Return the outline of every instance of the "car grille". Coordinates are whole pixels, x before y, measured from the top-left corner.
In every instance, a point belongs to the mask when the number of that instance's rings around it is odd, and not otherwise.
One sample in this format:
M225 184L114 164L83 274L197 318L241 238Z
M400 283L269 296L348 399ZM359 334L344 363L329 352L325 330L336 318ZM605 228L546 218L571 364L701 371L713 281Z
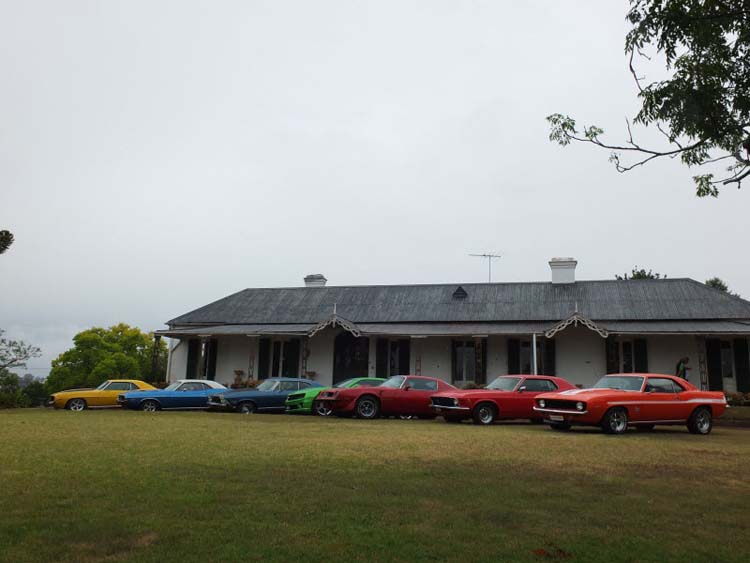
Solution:
M220 403L221 401L221 396L219 395L210 395L208 398L208 402L216 403Z
M304 398L304 394L302 393L298 393L296 394L292 394L288 396L287 400L290 401L302 400Z
M545 407L543 408L577 411L576 406L577 401L561 400L556 400L544 399L545 403Z
M333 391L324 391L326 392L322 392L320 395L321 398L331 398L335 396L337 392Z
M432 406L439 406L452 407L457 405L457 400L453 398L447 397L432 397Z

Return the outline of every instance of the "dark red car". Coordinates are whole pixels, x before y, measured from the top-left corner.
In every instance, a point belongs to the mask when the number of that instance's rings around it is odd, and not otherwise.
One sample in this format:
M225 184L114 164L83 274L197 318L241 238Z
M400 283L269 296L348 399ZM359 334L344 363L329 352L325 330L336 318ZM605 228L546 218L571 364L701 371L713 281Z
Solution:
M392 376L377 387L365 387L332 389L324 391L319 395L317 400L326 403L335 415L353 415L359 418L372 419L382 416L402 416L435 417L432 411L430 397L436 393L445 392L460 392L457 388L439 379L428 377L408 375Z
M534 398L542 393L575 389L575 386L564 379L558 377L539 375L507 375L498 377L484 389L463 391L458 390L433 394L431 398L433 412L444 417L447 422L456 422L471 418L477 424L490 424L500 419L529 419L533 422L542 422L544 415L534 410Z

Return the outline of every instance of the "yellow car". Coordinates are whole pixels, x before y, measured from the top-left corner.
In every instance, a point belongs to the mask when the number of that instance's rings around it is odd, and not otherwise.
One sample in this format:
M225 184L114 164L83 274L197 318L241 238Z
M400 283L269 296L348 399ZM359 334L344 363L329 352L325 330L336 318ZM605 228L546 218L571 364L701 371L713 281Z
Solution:
M46 406L52 406L57 409L64 408L73 411L82 411L90 407L118 407L117 396L125 392L143 390L155 390L154 386L139 380L112 379L104 382L94 389L75 389L58 392L50 396Z

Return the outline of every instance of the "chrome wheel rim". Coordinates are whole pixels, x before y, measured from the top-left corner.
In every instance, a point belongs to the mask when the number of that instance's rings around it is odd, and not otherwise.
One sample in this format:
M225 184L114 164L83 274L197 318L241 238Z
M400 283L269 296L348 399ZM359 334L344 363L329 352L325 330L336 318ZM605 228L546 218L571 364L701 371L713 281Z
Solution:
M365 400L360 402L357 409L360 416L364 418L369 418L375 415L376 409L374 402L371 400Z
M703 410L697 415L696 420L696 426L700 433L707 433L710 427L711 422L710 417L707 411Z
M158 409L156 405L153 401L149 401L145 403L144 402L143 409L145 412L154 412Z
M332 414L332 410L325 405L325 404L321 402L317 402L315 406L315 412L320 416L329 416Z
M624 412L618 411L613 411L610 415L609 421L611 430L618 433L624 431L626 427L627 423L627 418Z
M79 399L75 399L71 401L70 406L70 410L73 411L79 412L84 410L85 408L85 403L83 400Z
M484 406L479 409L478 413L478 417L481 423L486 424L490 424L493 420L493 413L491 407Z
M241 414L251 414L254 412L254 408L250 405L246 404L243 404L240 409Z

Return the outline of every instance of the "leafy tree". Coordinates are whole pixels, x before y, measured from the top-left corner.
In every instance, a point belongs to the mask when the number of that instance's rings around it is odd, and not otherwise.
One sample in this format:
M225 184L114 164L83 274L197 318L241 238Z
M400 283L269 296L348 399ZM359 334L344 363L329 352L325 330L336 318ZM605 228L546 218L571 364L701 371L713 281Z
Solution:
M739 189L743 180L750 176L750 2L746 0L630 0L630 9L626 18L633 27L626 36L625 50L642 105L634 119L627 121L627 141L614 145L602 140L603 130L595 125L584 125L580 132L575 120L566 115L554 114L547 117L551 126L550 139L564 146L574 141L592 144L611 151L610 160L619 172L626 172L661 157L678 158L687 166L710 167L694 177L698 197L718 196L720 187L735 184ZM636 60L651 59L643 50L653 50L665 60L667 77L649 82L636 71ZM664 137L664 146L646 146L635 140L632 125L655 126ZM728 165L717 179L711 165L718 162ZM633 158L622 159L625 154Z
M622 275L615 274L615 278L622 281L629 280L655 279L659 279L666 278L666 275L663 276L659 273L654 273L650 268L647 272L643 267L639 269L636 265L632 270L630 274L626 273Z
M11 246L14 241L14 236L10 231L4 230L0 230L0 254L2 254Z
M52 363L52 368L46 382L46 387L49 393L65 389L79 387L93 387L110 378L128 378L143 379L152 381L165 378L166 368L167 347L163 340L159 341L157 349L157 372L152 374L152 356L154 348L153 334L143 332L137 328L121 323L107 329L96 327L81 332L73 338L74 347L60 354Z
M719 277L714 277L705 281L705 285L719 290L738 297L740 295L729 290L728 284Z
M0 329L0 370L12 368L25 367L28 360L41 355L41 350L37 347L27 344L22 341L11 340L3 338L4 330Z
M29 374L26 375L22 378L6 369L0 369L0 408L12 408L42 405L47 395L43 383Z

